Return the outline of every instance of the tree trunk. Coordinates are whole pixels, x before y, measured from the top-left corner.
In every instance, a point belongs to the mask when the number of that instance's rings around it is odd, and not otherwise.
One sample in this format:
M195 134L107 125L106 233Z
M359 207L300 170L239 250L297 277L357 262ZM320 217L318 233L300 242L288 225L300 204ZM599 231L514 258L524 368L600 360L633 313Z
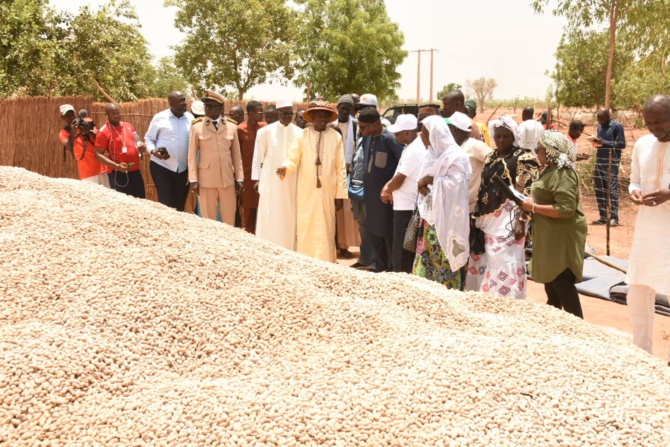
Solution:
M609 110L611 105L611 83L616 41L616 35L618 18L619 8L618 10L619 0L613 0L610 9L610 47L608 63L606 77L605 108Z
M243 100L243 96L245 92L243 88L239 87L241 88L238 88L238 100L241 101Z

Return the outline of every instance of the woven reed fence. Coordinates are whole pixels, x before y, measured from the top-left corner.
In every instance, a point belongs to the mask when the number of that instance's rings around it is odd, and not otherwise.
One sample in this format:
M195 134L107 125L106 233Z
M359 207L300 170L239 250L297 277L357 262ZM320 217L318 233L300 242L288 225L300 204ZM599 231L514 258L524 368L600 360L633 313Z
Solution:
M77 112L83 108L87 110L99 128L107 121L104 109L105 104L94 102L92 97L74 96L70 97L30 97L10 99L0 101L0 165L17 166L51 177L78 178L77 162L69 153L65 154L57 136L64 125L59 114L59 106L63 104L72 104ZM154 115L168 107L167 99L144 99L137 102L120 104L122 120L132 123L139 135L143 139ZM141 171L145 182L148 199L157 200L157 195L149 170L149 157L145 157L141 163ZM227 101L225 109L227 112L232 106L239 105L246 110L246 101ZM294 110L305 108L307 104L295 103ZM265 106L271 103L261 101Z

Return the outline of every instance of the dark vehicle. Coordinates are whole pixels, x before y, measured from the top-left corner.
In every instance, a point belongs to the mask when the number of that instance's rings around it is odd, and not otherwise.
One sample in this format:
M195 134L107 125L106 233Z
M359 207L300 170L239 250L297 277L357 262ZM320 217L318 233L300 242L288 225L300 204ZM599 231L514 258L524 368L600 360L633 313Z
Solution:
M418 117L418 113L420 108L427 107L432 107L436 110L436 114L439 115L440 113L440 105L432 103L427 103L419 104L413 103L415 104L403 104L397 105L390 107L384 112L383 117L389 120L393 125L395 122L398 115L405 114L412 114Z

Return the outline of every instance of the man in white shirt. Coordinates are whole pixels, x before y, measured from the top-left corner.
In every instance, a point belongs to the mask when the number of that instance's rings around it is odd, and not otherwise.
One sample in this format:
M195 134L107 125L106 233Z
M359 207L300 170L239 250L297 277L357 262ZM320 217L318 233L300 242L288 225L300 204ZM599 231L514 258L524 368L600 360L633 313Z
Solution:
M445 119L456 142L465 152L468 156L472 169L472 175L469 183L468 192L469 212L472 213L477 201L479 188L481 184L481 175L485 162L487 156L492 149L485 143L478 139L470 137L471 130L473 123L471 119L466 115L457 111L449 118Z
M287 173L283 181L274 174L288 156L289 150L294 142L302 136L302 129L292 123L293 113L293 105L290 99L279 99L276 104L279 120L274 123L260 129L256 137L251 176L260 195L257 214L256 235L260 237L290 250L296 250L296 202L297 172Z
M541 123L534 119L534 111L533 107L527 107L523 109L522 116L523 121L519 126L519 135L520 139L519 146L522 148L534 150L537 148L537 144L542 136L544 129Z
M386 129L394 134L397 141L405 146L394 176L384 187L381 192L382 201L386 203L393 202L393 228L392 261L393 271L411 273L415 254L404 250L403 245L408 225L416 207L418 192L418 183L426 149L418 135L418 120L413 114L398 115L395 123Z
M169 108L156 114L153 118L145 137L145 145L147 150L151 155L150 170L158 195L159 202L183 212L188 190L188 159L189 137L191 123L194 119L193 115L187 111L187 102L184 93L177 91L171 91L168 97Z
M651 134L638 138L633 150L629 190L632 202L639 206L630 258L627 280L630 286L627 298L627 302L633 327L634 344L652 354L652 336L656 294L670 296L670 206L670 95L656 95L647 100L642 110L645 123Z

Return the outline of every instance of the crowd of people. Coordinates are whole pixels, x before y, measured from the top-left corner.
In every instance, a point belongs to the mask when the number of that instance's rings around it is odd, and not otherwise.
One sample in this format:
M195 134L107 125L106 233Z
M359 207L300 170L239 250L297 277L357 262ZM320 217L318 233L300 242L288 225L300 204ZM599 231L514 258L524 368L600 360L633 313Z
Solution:
M537 120L533 108L525 107L520 126L513 117L502 115L486 124L475 121L478 106L456 89L442 98L442 108L422 107L417 115L400 114L392 125L380 115L375 94L345 94L333 105L321 97L311 102L305 110L295 111L291 100L281 99L265 109L257 100L246 103L246 112L237 106L225 113L223 96L209 90L188 109L185 94L173 91L168 98L169 108L155 115L143 140L130 123L122 121L119 105L106 104L107 122L98 130L88 117L75 117L75 109L66 103L59 111L66 124L59 137L77 159L81 178L143 199L145 195L139 157L150 156L150 172L161 203L182 211L189 192L196 195L201 216L237 226L270 242L320 260L335 262L338 257L351 257L352 240L360 246L360 256L353 268L414 274L456 289L477 291L523 300L527 289L526 251L533 248L529 268L534 280L544 284L549 304L584 318L575 284L581 281L587 225L581 206L576 161L588 157L577 152L577 142L585 128L583 122L571 121L567 135L554 130L545 111ZM660 95L648 99L642 113L651 134L635 143L630 190L633 202L641 206L631 258L629 304L637 344L650 351L655 294L670 294L670 251L667 247L670 210L670 96ZM618 165L626 145L623 127L604 109L597 112L598 134L591 138L596 148L595 178L600 218L592 224L618 225Z

